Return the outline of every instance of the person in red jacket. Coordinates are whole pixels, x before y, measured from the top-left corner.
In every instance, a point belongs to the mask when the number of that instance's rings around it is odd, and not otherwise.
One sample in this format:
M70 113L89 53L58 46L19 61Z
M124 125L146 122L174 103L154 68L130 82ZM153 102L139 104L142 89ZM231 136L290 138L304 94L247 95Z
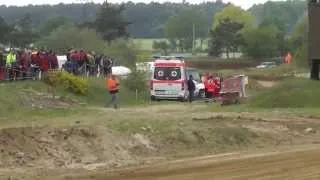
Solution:
M41 52L40 59L41 61L40 65L41 75L42 79L46 78L48 73L49 67L49 60L48 53L44 52L42 54Z
M207 85L207 94L209 99L212 99L215 91L215 85L213 76L211 75L208 80Z
M86 61L87 63L88 58L86 52L85 54L84 50L80 50L79 55L79 60L80 58L79 63L80 68Z
M18 73L22 75L22 78L24 81L27 75L27 73L29 69L28 54L27 52L23 51L21 51L19 62L19 65L20 73Z
M220 79L221 78L218 77L214 78L215 89L214 92L214 97L218 97L220 95L221 85Z
M34 51L33 53L32 51L31 58L31 66L30 64L31 68L32 74L34 80L38 79L39 75L41 62L40 53L39 51Z
M78 74L79 64L80 59L80 55L77 51L73 51L71 54L70 58L72 63L72 70L73 74L77 75Z
M205 97L208 98L207 95L207 91L208 83L209 73L206 73L201 79L204 84L205 90L204 88L205 93Z
M58 61L57 57L54 52L50 50L48 55L49 65L49 69L57 69L59 68Z

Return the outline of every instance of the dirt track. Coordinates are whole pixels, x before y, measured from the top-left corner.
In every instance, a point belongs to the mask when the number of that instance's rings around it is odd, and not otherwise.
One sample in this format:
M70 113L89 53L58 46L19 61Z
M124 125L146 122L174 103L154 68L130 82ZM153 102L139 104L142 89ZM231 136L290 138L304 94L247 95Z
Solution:
M210 179L224 180L237 179L243 180L252 179L270 179L274 180L293 179L320 179L320 125L318 117L281 116L277 113L271 114L257 113L213 112L204 105L171 104L164 105L134 108L123 108L119 111L102 108L97 111L82 116L68 117L50 120L46 123L57 122L64 122L63 124L53 127L49 124L36 127L22 127L0 128L0 179L49 180L126 180L186 180L197 179L201 180ZM203 155L224 153L236 151L249 151L244 153L235 153L227 155L209 156L171 162L169 160ZM145 168L140 166L163 162L163 164ZM141 167L137 169L121 169L125 167ZM79 122L74 122L76 118ZM276 150L277 154L272 153Z
M306 179L310 180L315 179L320 179L320 154L319 147L318 148L296 151L275 153L257 154L246 155L234 154L229 155L198 158L182 161L178 161L153 167L133 170L128 170L109 173L93 174L81 177L77 176L73 178L70 177L61 179L102 180L106 179L110 180L149 180L153 179L160 180L189 180L198 179L204 180L208 179L229 180L233 179L242 180L246 180L250 179L261 180L270 179L275 180L294 179L301 180Z

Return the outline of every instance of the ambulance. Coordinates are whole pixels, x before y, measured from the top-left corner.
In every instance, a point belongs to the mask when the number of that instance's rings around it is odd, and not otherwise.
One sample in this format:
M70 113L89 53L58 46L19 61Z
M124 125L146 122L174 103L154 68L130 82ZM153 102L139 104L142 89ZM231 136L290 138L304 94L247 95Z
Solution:
M152 69L151 75L150 86L150 90L151 100L178 100L182 101L186 100L188 96L187 81L187 74L185 62L183 57L165 56L154 56L154 65Z

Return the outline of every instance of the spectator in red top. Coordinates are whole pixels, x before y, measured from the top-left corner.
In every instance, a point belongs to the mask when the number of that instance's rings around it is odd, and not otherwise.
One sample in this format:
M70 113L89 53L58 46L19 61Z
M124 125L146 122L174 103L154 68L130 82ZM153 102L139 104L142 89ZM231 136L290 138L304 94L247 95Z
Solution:
M70 57L72 65L72 70L73 74L77 75L78 74L79 64L80 59L80 55L77 51L73 51L72 53L71 51L71 55Z
M58 69L59 65L58 67L58 62L57 57L54 52L50 50L49 54L48 55L49 65L49 69Z
M40 53L37 51L38 52L33 52L31 56L31 63L33 66L37 66L40 67L41 61L40 57Z
M71 60L76 61L76 62L80 60L80 56L78 55L80 55L76 50L71 52L71 57L70 55Z
M79 66L82 66L86 61L87 63L88 58L86 53L82 50L80 50L79 55Z
M43 52L40 56L41 63L40 67L41 71L41 76L42 78L46 78L49 68L49 63L48 54L44 52L44 54Z
M53 59L53 65L54 69L58 69L59 67L58 59L55 53L53 51L52 55Z
M35 80L39 78L39 74L40 70L41 60L39 51L36 51L32 53L31 56L31 68L33 79Z
M23 51L21 51L19 62L19 65L20 73L18 73L22 75L22 79L24 80L26 78L28 69L29 69L28 55L27 52Z

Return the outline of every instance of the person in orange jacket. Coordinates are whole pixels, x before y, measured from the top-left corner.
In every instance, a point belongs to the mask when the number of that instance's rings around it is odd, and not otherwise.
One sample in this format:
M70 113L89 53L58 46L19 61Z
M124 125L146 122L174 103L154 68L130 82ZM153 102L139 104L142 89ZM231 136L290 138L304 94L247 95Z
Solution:
M205 91L205 97L208 98L208 90L207 92L208 88L208 81L210 74L207 72L202 78L202 82L204 83Z
M110 107L112 104L115 109L118 109L119 107L117 100L118 100L118 96L120 84L115 75L110 75L108 79L107 80L107 84L108 90L111 96L111 101L110 103L106 105L106 107Z
M212 99L215 91L215 84L214 79L212 75L211 74L207 82L207 95L208 97L206 98Z
M289 51L287 55L285 58L285 63L287 64L291 64L292 62L293 57L291 53Z

